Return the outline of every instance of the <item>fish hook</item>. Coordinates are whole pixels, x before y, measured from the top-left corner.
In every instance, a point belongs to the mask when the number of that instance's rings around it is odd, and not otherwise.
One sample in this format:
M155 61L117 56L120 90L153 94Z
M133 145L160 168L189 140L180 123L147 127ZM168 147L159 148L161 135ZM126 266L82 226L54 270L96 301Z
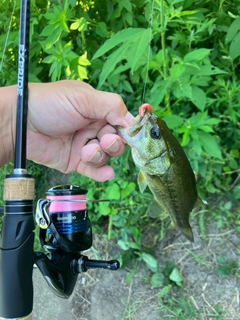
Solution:
M146 108L149 113L152 113L152 106L150 105L151 104L146 103L142 104L139 108L139 113L140 117L144 117L144 114Z

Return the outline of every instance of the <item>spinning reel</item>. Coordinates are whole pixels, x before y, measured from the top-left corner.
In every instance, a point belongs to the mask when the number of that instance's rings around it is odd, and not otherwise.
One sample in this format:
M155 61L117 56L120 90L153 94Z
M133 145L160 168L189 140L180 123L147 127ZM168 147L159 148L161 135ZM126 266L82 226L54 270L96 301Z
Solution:
M117 270L121 266L117 260L104 261L106 260L92 260L79 252L87 250L92 246L92 231L91 224L86 206L86 202L96 202L86 199L87 190L81 189L80 187L71 185L60 185L49 189L46 193L46 199L42 199L38 200L36 212L36 221L39 227L39 237L42 248L47 253L39 252L34 252L34 261L40 270L51 289L55 294L63 298L68 298L71 294L74 288L79 273L85 272L89 269L96 268L100 268L112 270Z

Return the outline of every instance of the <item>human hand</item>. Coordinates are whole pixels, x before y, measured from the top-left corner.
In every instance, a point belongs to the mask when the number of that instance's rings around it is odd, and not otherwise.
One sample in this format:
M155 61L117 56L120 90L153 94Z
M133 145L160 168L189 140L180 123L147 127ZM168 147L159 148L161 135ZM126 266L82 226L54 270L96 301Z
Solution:
M112 168L106 164L111 156L119 156L125 151L125 145L121 139L113 126L118 125L125 127L131 124L133 117L127 110L120 96L116 94L98 91L83 82L67 80L51 83L43 84L29 84L29 101L28 120L27 143L27 158L33 161L66 173L76 171L97 181L105 181L114 178L114 172Z

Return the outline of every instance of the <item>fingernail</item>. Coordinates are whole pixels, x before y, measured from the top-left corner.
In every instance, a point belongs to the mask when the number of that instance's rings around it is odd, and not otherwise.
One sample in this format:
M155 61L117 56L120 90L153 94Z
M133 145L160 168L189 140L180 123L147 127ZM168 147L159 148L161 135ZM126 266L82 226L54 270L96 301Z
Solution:
M119 150L119 146L120 146L118 141L116 138L109 146L104 149L107 150L109 152L114 153L118 151Z
M128 125L133 125L134 116L129 112L127 112L127 114L125 116L125 121L126 121Z
M92 155L88 161L89 162L94 163L98 163L102 158L102 153L98 150L96 150L93 155Z

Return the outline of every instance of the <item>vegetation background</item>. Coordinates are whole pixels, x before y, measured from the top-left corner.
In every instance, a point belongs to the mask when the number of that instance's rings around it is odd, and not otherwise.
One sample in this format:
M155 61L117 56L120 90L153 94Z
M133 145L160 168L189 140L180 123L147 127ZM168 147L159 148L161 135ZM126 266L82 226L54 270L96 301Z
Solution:
M196 0L154 0L80 0L31 0L30 58L30 81L45 82L69 79L84 81L101 90L116 92L121 95L130 112L136 115L139 106L143 101L151 103L155 113L164 119L185 150L197 178L197 183L200 197L208 201L208 205L192 214L192 221L197 226L200 238L204 241L208 241L208 223L213 220L219 234L224 230L231 230L239 235L240 231L240 171L239 167L240 133L240 0ZM137 172L128 149L122 157L110 161L115 170L115 179L105 183L97 183L75 173L70 178L71 183L80 185L88 190L88 199L111 199L111 204L102 202L95 205L89 205L94 232L109 240L115 240L120 248L119 258L123 267L131 264L135 265L128 277L133 277L138 262L144 262L150 273L149 280L152 286L159 289L159 300L170 295L174 287L181 287L182 274L173 262L167 262L160 268L157 263L156 248L164 240L169 229L169 217L163 216L152 220L148 215L148 206L152 196L148 191L140 195L133 173ZM0 14L0 86L15 84L17 77L17 63L20 1L1 0ZM57 182L56 172L29 162L28 167L36 179L36 197L43 197L46 189L50 187L49 181ZM236 256L230 261L224 256L217 256L215 260L222 276L238 276L240 247L238 242L235 251ZM11 162L0 170L0 189L6 173L12 170ZM188 309L183 307L180 310L185 320Z

